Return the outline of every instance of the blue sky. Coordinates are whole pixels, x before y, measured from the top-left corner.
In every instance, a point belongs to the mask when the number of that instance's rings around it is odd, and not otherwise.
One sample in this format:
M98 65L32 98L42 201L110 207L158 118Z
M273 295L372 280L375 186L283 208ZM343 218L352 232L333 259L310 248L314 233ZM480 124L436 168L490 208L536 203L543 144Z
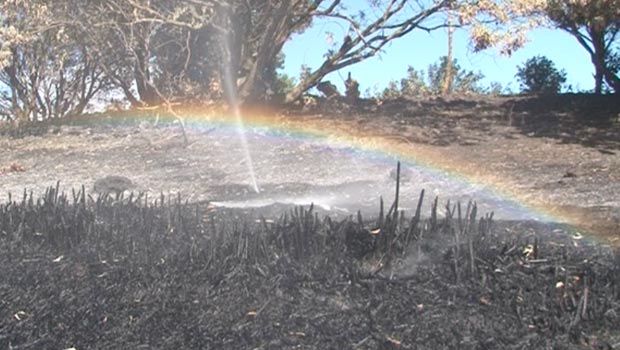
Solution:
M553 61L558 69L564 69L567 74L567 82L576 91L593 89L594 83L592 65L588 54L577 42L575 38L560 30L545 29L541 28L528 33L529 43L509 57L499 55L498 51L493 49L478 53L474 53L469 44L468 33L465 29L455 31L454 56L462 67L467 70L480 71L485 77L482 83L485 86L494 81L500 82L504 87L509 86L513 92L519 92L519 85L514 77L517 72L517 67L530 58L536 55L544 55ZM391 79L399 80L405 76L408 66L423 70L447 53L447 30L439 30L429 33L419 30L395 41L380 55L332 74L326 78L343 90L343 81L350 70L355 79L360 82L360 90L363 94L367 89L381 91ZM328 47L327 32L333 32L335 38L341 38L346 29L331 20L317 20L305 33L296 36L284 46L284 52L286 56L283 72L298 78L302 63L314 68L319 66Z

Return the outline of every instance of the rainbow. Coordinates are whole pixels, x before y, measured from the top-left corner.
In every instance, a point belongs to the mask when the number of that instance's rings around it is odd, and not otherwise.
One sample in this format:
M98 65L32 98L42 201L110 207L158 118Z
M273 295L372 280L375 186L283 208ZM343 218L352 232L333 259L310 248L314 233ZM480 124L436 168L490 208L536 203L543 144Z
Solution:
M438 148L420 144L414 144L393 135L386 135L374 130L365 130L354 122L345 118L324 118L320 116L288 116L263 110L264 111L243 111L244 126L249 129L258 130L269 137L310 141L334 147L350 149L363 155L383 158L388 162L399 160L430 173L463 183L485 188L492 196L500 198L507 203L544 221L567 223L575 228L569 233L577 237L584 235L595 240L607 239L606 243L619 244L617 227L603 232L585 215L557 206L530 198L517 190L517 183L511 179L499 176L479 165L441 152ZM156 118L160 121L171 122L182 120L186 129L225 128L236 128L237 121L222 108L183 107L175 109L173 113L166 111L144 111L119 113L113 118L143 120Z

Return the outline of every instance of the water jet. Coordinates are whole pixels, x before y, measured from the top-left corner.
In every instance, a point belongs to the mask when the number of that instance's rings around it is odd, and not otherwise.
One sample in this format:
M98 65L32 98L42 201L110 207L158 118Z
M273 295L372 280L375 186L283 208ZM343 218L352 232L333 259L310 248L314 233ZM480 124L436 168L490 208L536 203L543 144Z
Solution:
M234 79L232 67L233 63L231 44L231 36L232 28L229 28L228 32L225 36L223 42L224 49L223 51L225 56L222 60L222 79L225 91L232 114L235 120L235 125L244 155L248 170L252 187L256 193L260 193L252 159L249 149L242 115L239 106L240 102L237 93L237 88L236 79Z

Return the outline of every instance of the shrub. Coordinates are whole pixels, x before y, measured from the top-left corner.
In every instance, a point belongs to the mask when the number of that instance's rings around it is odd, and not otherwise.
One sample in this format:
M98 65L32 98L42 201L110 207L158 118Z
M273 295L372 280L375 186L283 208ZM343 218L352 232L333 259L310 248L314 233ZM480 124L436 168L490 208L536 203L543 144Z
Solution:
M522 91L528 93L548 93L555 94L559 93L563 85L566 81L566 72L563 70L558 70L553 62L544 56L536 56L527 60L523 65L518 67L518 73L515 75L520 84Z

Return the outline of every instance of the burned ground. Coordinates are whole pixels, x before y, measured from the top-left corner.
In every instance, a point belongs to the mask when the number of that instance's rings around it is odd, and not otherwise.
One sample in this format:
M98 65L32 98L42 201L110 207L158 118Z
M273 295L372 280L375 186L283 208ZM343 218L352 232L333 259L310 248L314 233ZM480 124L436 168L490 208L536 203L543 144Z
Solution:
M213 208L208 201L219 197L247 195L239 158L208 158L198 150L209 147L226 154L228 147L208 141L210 129L189 132L189 145L184 145L178 124L153 127L146 122L101 116L59 121L18 130L16 136L0 138L0 197L0 348L18 349L117 348L158 349L184 348L425 349L620 349L620 256L615 247L620 225L620 133L619 108L611 97L580 96L400 100L366 105L335 116L333 106L321 106L293 118L319 124L336 134L343 130L392 139L414 148L436 153L462 167L501 178L525 196L545 200L590 223L590 234L564 225L502 221L467 221L430 215L400 221L396 227L386 218L368 221L356 218L330 219L304 209L274 205L254 211ZM115 174L129 176L146 195L119 200L90 198L79 192L81 183L88 194L96 179ZM300 173L331 185L332 170L354 177L355 172L339 164L330 164L331 170L304 168ZM281 148L289 162L303 155L304 149ZM286 164L274 165L266 153L264 166L277 176ZM42 191L59 179L69 198L64 198L55 190ZM231 164L225 171L213 164L225 160ZM21 196L24 186L36 193L32 195ZM176 193L160 199L159 192Z
M481 184L502 185L501 190L519 201L536 204L552 213L581 224L583 230L617 245L620 223L620 128L618 99L614 96L576 95L555 96L489 97L403 99L383 102L366 101L355 107L329 100L308 110L271 111L272 125L286 129L291 122L302 127L313 126L326 139L354 134L359 140L386 141L400 145L405 152L428 154L427 164L443 171L476 177ZM181 193L192 202L229 199L247 192L238 186L248 179L241 154L235 150L236 134L226 140L214 139L215 127L187 128L188 144L184 144L181 128L175 123L154 122L152 112L141 111L115 115L103 114L37 124L16 130L8 129L0 140L0 175L2 182L0 196L4 201L8 192L19 193L25 188L40 194L59 179L67 192L85 183L90 191L95 181L110 175L124 175L137 185L136 190L156 195L160 193ZM265 144L265 140L257 140L253 150L256 169L263 186L276 190L288 183L293 191L302 192L312 183L326 187L369 180L378 181L388 177L392 164L381 169L368 167L351 171L351 164L330 158L327 151L308 144L291 145L285 142ZM439 180L424 185L424 189L443 188L445 184ZM303 167L292 172L289 164L299 164Z
M132 197L122 200L85 198L81 192L65 197L52 188L38 201L27 196L0 206L0 264L0 347L8 349L98 349L121 348L147 349L262 348L346 349L614 349L620 347L620 256L618 252L571 235L569 228L528 222L494 222L488 217L477 219L473 207L463 208L460 220L456 207L441 221L435 213L394 220L393 211L369 222L359 217L336 222L313 213L311 208L296 208L274 221L261 219L261 212L214 211L204 206L185 204L182 199Z
M439 97L391 100L378 104L368 101L356 108L320 104L311 111L292 112L292 114L309 122L318 121L327 129L344 132L353 129L364 135L376 135L404 144L413 149L435 155L449 172L476 174L486 183L503 182L505 191L519 195L522 199L537 203L562 216L575 218L575 222L583 222L582 228L616 243L620 229L620 117L620 99L614 95L564 94L566 95L475 97Z

